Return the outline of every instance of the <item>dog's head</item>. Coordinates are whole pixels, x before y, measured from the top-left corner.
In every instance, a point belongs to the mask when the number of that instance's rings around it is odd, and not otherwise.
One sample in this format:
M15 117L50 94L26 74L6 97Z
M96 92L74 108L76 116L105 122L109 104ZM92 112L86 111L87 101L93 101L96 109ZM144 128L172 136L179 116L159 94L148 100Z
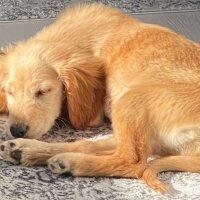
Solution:
M7 106L9 111L8 128L8 133L14 137L39 138L53 126L55 119L59 116L61 108L63 93L67 98L67 105L70 121L74 127L82 129L87 127L92 120L94 120L97 114L102 107L104 95L103 80L102 74L99 70L101 63L90 57L85 58L81 57L77 58L76 55L67 54L62 52L61 48L54 49L56 48L51 45L42 44L39 42L24 42L26 43L21 43L5 52L5 55L1 55L1 68L6 72L2 86L6 93L7 99ZM93 69L91 65L97 67Z

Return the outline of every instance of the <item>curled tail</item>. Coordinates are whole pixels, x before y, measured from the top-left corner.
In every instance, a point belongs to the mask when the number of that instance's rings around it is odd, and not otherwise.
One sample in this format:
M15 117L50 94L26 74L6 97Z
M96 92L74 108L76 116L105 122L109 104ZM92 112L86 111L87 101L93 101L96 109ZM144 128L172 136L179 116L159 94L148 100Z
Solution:
M162 193L171 193L173 192L173 188L172 188L168 185L157 178L157 174L161 172L168 171L176 171L195 172L200 172L200 156L166 156L168 157L164 157L156 159L150 162L148 167L144 172L142 178L151 188Z

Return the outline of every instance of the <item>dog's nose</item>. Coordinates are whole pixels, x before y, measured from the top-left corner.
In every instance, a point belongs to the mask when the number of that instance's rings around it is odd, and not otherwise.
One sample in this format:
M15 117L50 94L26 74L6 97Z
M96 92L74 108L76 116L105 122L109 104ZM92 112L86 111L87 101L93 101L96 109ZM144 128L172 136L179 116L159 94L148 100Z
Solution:
M22 123L14 123L16 124L12 124L10 127L10 131L12 136L16 138L23 138L27 132L29 128L28 126Z

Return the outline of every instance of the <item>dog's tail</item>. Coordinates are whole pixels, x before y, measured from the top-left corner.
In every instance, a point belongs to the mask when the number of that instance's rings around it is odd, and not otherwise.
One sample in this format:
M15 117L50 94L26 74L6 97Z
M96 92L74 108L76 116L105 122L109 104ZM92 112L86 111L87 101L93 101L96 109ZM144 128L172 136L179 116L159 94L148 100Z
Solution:
M149 165L150 169L154 170L157 173L165 171L179 171L196 172L200 172L200 156L166 156L168 157L164 157L156 159L150 162Z
M159 172L170 171L177 171L196 172L200 172L200 156L166 156L168 157L164 157L156 159L150 162L148 167L144 172L142 178L149 186L155 190L159 191L162 193L171 193L173 192L173 188L172 188L168 185L158 180L157 175Z

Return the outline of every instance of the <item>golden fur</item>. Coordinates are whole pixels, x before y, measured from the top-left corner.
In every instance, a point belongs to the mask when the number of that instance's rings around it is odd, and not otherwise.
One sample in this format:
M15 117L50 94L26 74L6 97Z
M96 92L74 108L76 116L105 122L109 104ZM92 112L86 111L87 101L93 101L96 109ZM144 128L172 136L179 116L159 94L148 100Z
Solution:
M167 192L167 186L156 178L156 174L161 171L175 170L196 172L200 172L200 50L200 46L182 36L175 33L167 28L141 22L115 9L98 4L76 6L64 12L56 22L44 29L35 36L7 50L1 60L1 67L5 74L1 80L7 95L9 115L9 123L27 123L30 128L26 137L31 138L38 138L49 129L59 114L62 100L62 84L64 84L70 121L77 128L85 128L90 125L96 125L101 123L104 106L112 119L113 137L98 141L80 141L72 143L61 143L51 144L29 139L18 139L5 142L1 147L1 153L4 159L14 162L20 162L25 165L45 164L48 159L48 168L57 173L69 172L76 176L107 176L136 177L144 179L150 187L163 192ZM147 164L147 157L151 154L161 156ZM0 94L1 104L5 102L4 94ZM104 105L105 92L106 90L106 101ZM42 94L38 98L38 90Z

